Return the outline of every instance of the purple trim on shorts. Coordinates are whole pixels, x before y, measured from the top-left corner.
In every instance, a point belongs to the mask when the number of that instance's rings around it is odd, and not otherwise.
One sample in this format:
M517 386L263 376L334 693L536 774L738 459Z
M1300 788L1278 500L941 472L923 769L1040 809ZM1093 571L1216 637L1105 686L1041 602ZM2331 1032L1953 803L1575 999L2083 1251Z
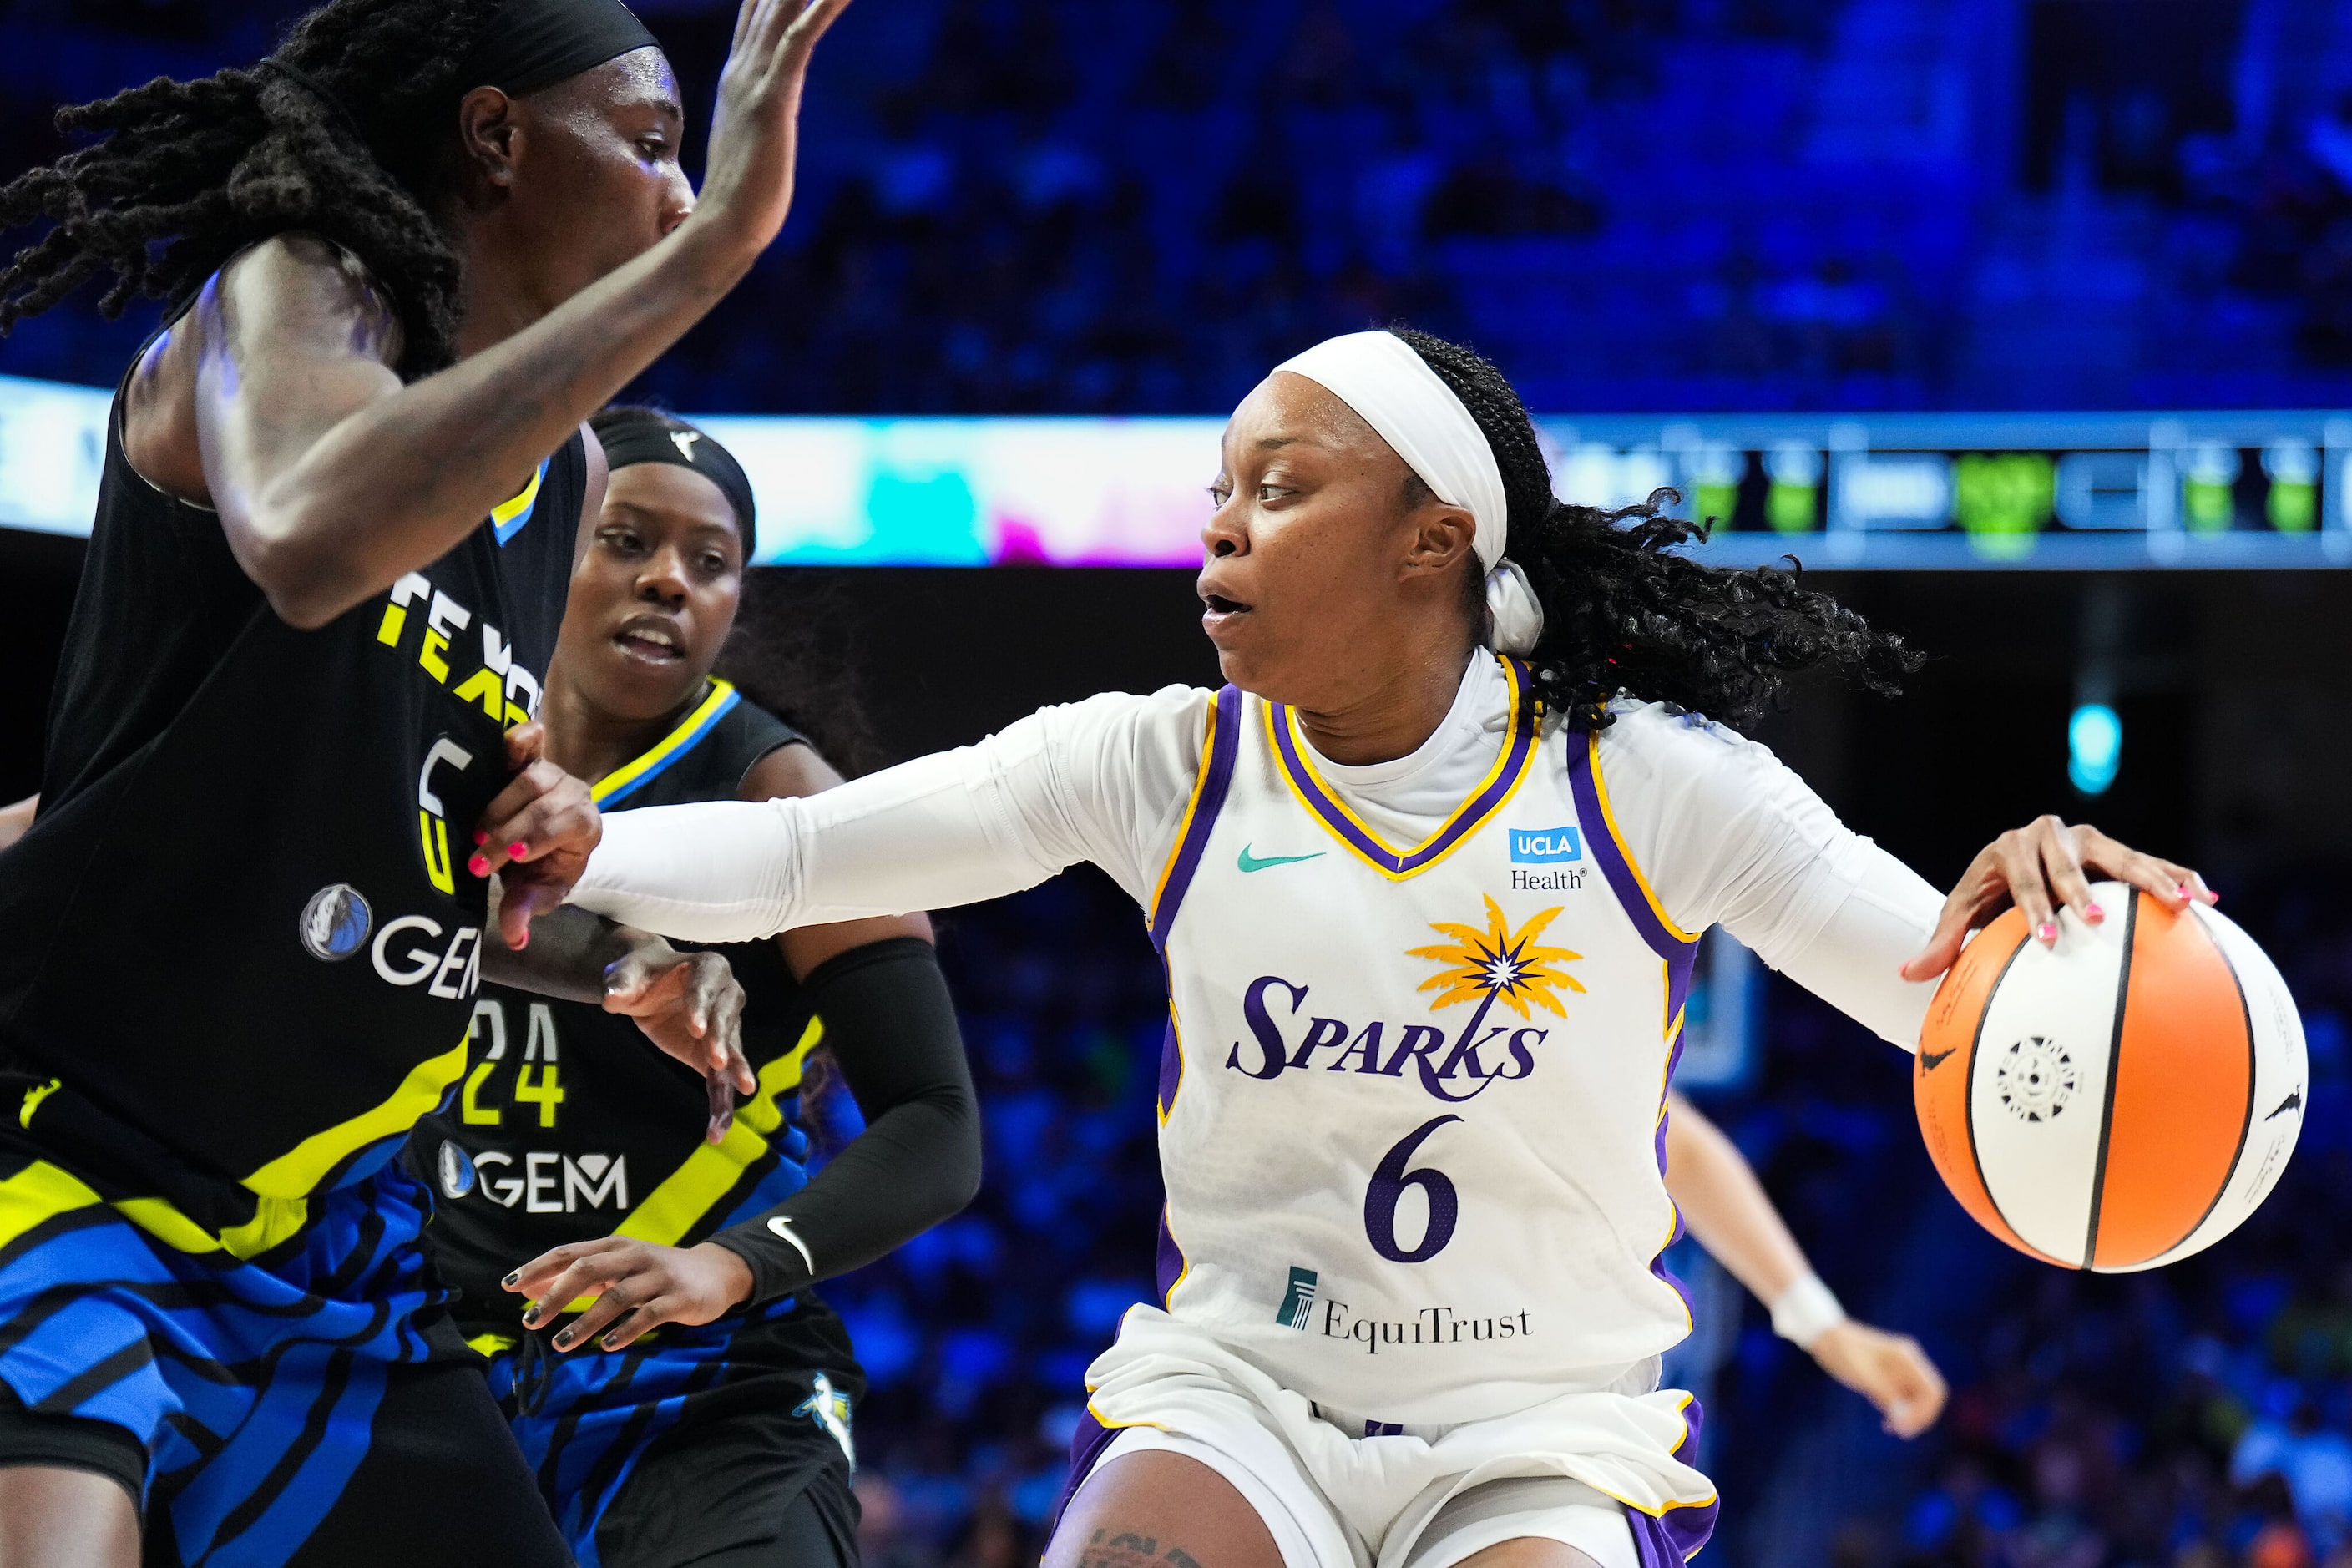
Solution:
M1090 1407L1082 1413L1070 1441L1067 1474L1063 1488L1047 1519L1045 1538L1049 1542L1069 1502L1121 1428L1107 1427L1095 1417Z
M1217 693L1202 763L1205 777L1168 876L1150 913L1150 935L1163 957L1175 918L1199 865L1212 830L1228 794L1239 745L1241 693L1230 683Z
M1630 1509L1627 1513L1641 1568L1679 1568L1706 1544L1717 1521L1719 1499L1702 1505L1670 1507L1656 1517ZM1705 1416L1701 1406L1695 1397L1685 1406L1685 1436L1672 1452L1675 1458L1687 1464L1696 1454Z

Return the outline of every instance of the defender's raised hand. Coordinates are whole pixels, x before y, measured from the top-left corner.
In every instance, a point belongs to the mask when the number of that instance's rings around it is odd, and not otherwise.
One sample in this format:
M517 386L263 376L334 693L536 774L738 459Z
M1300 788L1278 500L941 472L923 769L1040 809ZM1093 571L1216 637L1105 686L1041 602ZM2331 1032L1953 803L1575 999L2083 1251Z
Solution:
M757 252L772 241L782 226L793 193L798 113L811 54L849 0L745 0L740 8L731 52L721 74L701 195L689 224L722 230Z

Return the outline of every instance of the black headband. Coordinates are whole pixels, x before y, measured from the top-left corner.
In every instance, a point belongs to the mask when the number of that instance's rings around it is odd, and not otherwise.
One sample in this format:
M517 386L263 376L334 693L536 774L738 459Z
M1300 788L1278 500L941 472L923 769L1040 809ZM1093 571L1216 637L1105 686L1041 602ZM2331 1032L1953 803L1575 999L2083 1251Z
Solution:
M523 96L637 49L656 45L656 40L621 0L506 0L491 15L466 59L462 86L493 85L511 96Z
M632 410L600 417L594 426L612 472L641 463L658 462L688 468L712 482L726 497L736 514L747 565L756 553L756 511L751 486L741 467L726 448L699 430L674 424L648 412Z

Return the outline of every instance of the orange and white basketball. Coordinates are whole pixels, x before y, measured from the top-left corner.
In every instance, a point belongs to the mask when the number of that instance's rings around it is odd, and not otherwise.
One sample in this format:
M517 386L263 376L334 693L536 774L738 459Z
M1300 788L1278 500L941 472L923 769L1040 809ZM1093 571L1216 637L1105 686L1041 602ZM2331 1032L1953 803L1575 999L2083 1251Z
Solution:
M2107 918L2090 925L2063 911L2054 948L2030 940L2023 913L2009 910L1972 939L1931 1004L1915 1066L1915 1102L1928 1151L1945 1182L1971 1215L2009 1245L2053 1264L2113 1273L2150 1268L2196 1253L2229 1234L2258 1206L2283 1172L2300 1129L2307 1084L2304 1035L2295 1006L2274 964L2240 928L2205 905L2178 911L2119 882L2098 883L2093 895Z

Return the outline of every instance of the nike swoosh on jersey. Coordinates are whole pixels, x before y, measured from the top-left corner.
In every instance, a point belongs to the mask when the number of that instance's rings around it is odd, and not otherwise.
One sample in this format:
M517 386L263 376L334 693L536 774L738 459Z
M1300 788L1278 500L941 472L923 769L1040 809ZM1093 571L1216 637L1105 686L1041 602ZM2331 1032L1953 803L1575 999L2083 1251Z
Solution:
M1919 1057L1922 1071L1932 1071L1945 1060L1955 1053L1956 1047L1939 1052L1923 1052Z
M1237 864L1242 872L1250 873L1282 865L1321 858L1323 851L1303 855L1260 858L1254 856L1250 847L1245 845L1239 854Z

